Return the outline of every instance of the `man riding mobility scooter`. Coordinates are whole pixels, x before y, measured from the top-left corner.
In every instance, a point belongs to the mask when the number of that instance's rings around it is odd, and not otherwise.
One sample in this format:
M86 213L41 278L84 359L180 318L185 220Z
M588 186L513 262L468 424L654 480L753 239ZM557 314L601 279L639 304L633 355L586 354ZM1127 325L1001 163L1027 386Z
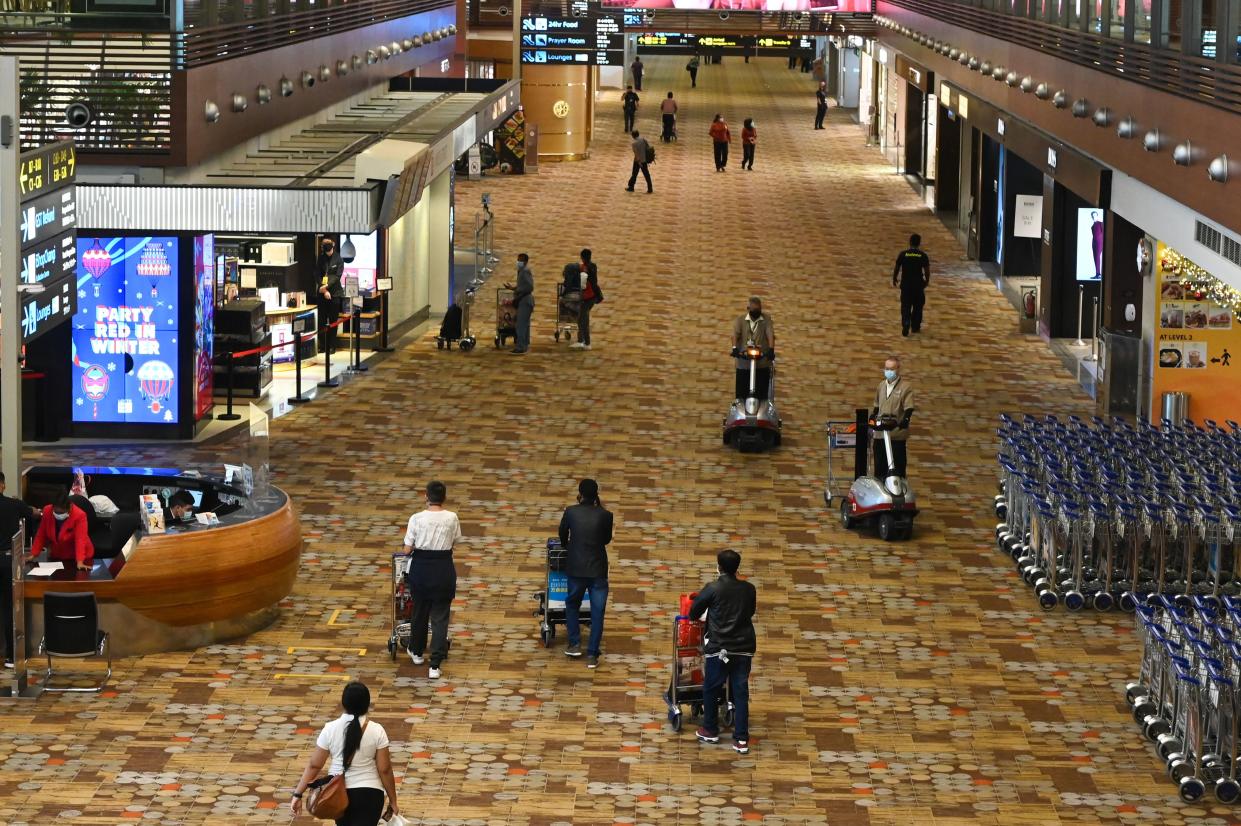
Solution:
M905 478L897 474L891 434L893 430L908 426L908 421L901 421L891 414L869 419L868 425L871 429L881 432L886 453L886 475L884 480L872 475L859 475L853 482L847 495L841 498L840 513L842 525L848 530L865 521L876 520L878 536L885 541L910 538L913 530L913 522L918 512L915 495Z
M750 340L744 348L735 348L732 353L735 358L747 360L749 365L749 385L745 397L734 401L723 423L723 441L725 445L734 445L743 452L758 452L780 445L782 424L774 400L774 348L763 349ZM765 395L760 393L758 384L759 362L765 359L771 364Z

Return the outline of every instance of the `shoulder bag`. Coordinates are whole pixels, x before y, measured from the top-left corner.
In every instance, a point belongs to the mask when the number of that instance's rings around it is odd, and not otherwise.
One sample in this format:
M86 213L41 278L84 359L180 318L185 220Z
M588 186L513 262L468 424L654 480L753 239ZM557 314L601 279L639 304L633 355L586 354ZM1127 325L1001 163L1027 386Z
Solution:
M345 765L341 775L330 775L317 779L309 785L306 797L306 811L313 817L324 820L335 820L341 818L346 812L349 802L345 779L349 766ZM363 734L368 724L369 720L362 726Z

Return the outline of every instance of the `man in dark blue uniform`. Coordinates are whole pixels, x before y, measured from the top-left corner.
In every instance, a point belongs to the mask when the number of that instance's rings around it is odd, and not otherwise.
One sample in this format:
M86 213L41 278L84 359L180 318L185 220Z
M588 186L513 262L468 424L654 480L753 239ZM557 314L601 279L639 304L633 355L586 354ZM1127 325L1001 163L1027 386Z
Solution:
M910 236L910 247L898 255L894 267L892 282L894 287L899 286L901 293L901 308L902 334L907 337L911 332L918 333L920 329L925 301L925 291L930 279L930 265L929 256L920 249L921 237L917 233Z

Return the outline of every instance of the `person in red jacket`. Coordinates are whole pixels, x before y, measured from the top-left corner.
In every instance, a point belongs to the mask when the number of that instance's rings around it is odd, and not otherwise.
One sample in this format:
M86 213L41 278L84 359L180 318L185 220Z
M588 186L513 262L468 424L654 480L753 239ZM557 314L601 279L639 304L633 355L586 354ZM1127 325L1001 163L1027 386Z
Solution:
M717 171L721 172L725 171L728 159L728 146L731 141L731 135L727 124L722 115L717 113L709 129L709 133L713 143L715 164Z
M43 508L41 521L32 543L31 555L36 558L44 548L48 548L48 559L65 562L75 562L78 570L87 571L91 570L94 553L93 545L88 535L88 524L86 514L80 509L69 502L67 493L61 491L52 503Z
M742 133L743 154L742 169L748 169L752 171L753 167L754 155L757 138L757 132L755 127L751 118L746 118L743 126Z

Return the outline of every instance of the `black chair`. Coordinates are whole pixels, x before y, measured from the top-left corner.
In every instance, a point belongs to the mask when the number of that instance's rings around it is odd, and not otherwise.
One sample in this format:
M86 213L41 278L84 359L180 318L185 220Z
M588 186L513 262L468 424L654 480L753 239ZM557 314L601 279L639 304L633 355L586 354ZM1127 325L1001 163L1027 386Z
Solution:
M95 551L94 558L109 558L116 556L116 551L111 548L111 532L109 524L99 517L92 503L85 497L78 495L69 496L69 502L83 511L87 520L89 538Z
M48 664L39 693L45 692L81 692L96 693L102 691L112 673L108 633L99 628L97 602L94 593L57 593L47 592L43 599L44 634L38 646L38 653L46 656ZM107 670L101 682L92 687L49 687L54 674L53 657L75 658L82 659L94 656L106 656Z

